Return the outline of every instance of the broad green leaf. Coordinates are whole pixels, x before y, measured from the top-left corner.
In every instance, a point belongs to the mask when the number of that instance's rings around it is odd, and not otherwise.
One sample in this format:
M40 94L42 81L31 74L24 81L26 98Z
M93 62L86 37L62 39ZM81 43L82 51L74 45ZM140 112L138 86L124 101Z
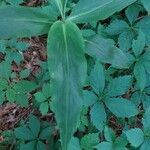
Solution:
M33 115L31 115L29 119L29 127L31 130L31 131L35 137L35 138L38 137L40 130L40 122L37 117L36 117Z
M72 137L70 142L69 149L70 150L81 150L80 143L79 144L79 139L74 137Z
M26 127L20 127L15 129L15 134L17 139L26 140L33 140L35 137L31 131L32 130L30 130Z
M137 0L80 0L77 4L73 9L70 17L69 20L73 20L71 21L78 23L83 23L92 21L103 20L114 14L114 13L119 11L123 9L129 5L135 2Z
M93 89L98 95L102 93L105 86L105 80L104 69L102 65L103 64L101 64L97 61L95 65L94 66L94 67L91 72L90 77L90 85L91 85Z
M80 113L82 105L82 87L84 83L86 76L86 61L84 55L84 42L80 32L76 25L70 22L62 23L64 22L58 21L52 27L49 33L48 40L48 66L51 78L52 89L53 109L54 113L55 111L56 118L60 131L61 138L62 144L62 150L67 150L68 145L74 131L75 131Z
M98 102L95 104L94 105L91 109L90 113L91 117L90 115L91 118L91 121L96 128L101 131L103 130L106 123L106 114L104 106L101 102Z
M135 55L135 56L139 56L143 51L145 46L146 41L144 33L141 31L139 31L139 36L138 34L137 40L133 40L132 47L133 51Z
M126 135L129 142L130 142L132 146L137 147L138 147L143 143L144 139L144 134L142 130L138 128L133 128L135 129L131 129L125 132Z
M47 7L43 8L32 8L20 6L2 6L4 7L0 7L0 21L1 19L0 27L0 39L12 38L17 37L28 37L35 36L47 33L49 30L51 25L56 19L56 15L54 10L52 9L54 8L50 8L49 7L50 11L47 11L48 8Z
M131 24L135 23L134 22L137 18L139 14L141 9L140 5L139 5L135 3L136 4L133 4L127 8L125 12L128 19L130 23Z
M121 50L114 46L114 44L113 40L107 39L105 39L99 35L97 35L93 36L90 40L86 40L86 53L91 56L104 63L108 63L112 64L112 67L119 68L127 68L128 66L128 59L127 57Z
M21 144L20 149L21 150L35 150L36 141L32 141L30 142L26 143L28 144Z
M112 150L113 148L113 144L109 142L101 142L101 143L95 146L94 148L96 148L98 150Z
M131 76L127 75L129 76L124 76L112 79L112 80L108 89L108 91L107 95L109 95L111 97L115 96L119 96L125 94L129 89L132 85L132 76Z
M141 0L142 3L145 9L147 10L148 14L150 14L150 5L149 0Z
M81 139L81 145L82 149L88 150L92 150L94 146L95 147L99 142L99 133L90 133L86 135Z
M126 30L130 29L129 28L129 26L125 21L121 20L115 20L105 29L107 30L105 30L108 35L118 35Z
M129 117L127 118L134 116L138 114L138 111L135 105L131 101L121 98L109 98L111 99L107 99L105 102L106 105L113 114L118 117L122 118Z
M138 86L139 87L142 92L146 86L147 81L147 77L145 68L144 68L143 64L139 63L136 63L134 69L134 75L136 79Z

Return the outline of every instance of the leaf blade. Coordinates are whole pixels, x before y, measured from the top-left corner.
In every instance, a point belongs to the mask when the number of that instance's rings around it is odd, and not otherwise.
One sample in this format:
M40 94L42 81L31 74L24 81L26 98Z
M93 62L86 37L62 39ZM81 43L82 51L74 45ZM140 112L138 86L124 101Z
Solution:
M76 128L78 117L79 117L82 104L82 93L81 89L83 85L86 75L86 61L84 55L84 43L81 35L78 29L73 23L69 22L64 23L60 21L57 21L52 27L49 33L48 44L48 54L49 58L48 62L49 66L49 70L52 82L52 89L53 93L52 97L54 101L53 102L53 109L56 115L56 119L58 123L60 129L62 144L62 149L65 150L67 149L69 142L73 133Z
M83 23L88 22L92 20L93 21L99 20L103 20L114 14L114 13L119 11L123 9L129 5L136 1L137 0L125 0L127 1L121 0L96 0L92 0L92 3L91 0L80 0L74 8L69 19L70 20L77 23ZM86 3L86 7L85 5Z
M0 38L5 39L7 38L20 37L34 36L44 34L48 32L51 24L56 20L56 18L55 14L53 14L49 16L48 13L47 11L46 13L46 8L31 8L20 6L4 6L0 8L0 21L1 19L0 28Z

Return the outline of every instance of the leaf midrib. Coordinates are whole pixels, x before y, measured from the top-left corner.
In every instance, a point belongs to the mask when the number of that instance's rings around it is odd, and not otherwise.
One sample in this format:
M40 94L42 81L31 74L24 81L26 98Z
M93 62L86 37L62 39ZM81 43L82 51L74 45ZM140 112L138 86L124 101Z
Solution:
M109 4L113 2L113 0L112 1L104 4L105 5L101 5L97 7L96 7L93 9L92 9L89 11L82 13L81 14L70 17L68 18L71 20L72 20L79 17L86 15L95 11L103 7L104 7Z
M66 88L66 92L65 105L67 109L67 111L65 123L65 129L66 133L65 131L65 137L64 135L65 139L67 139L68 133L68 129L67 124L69 123L67 123L69 118L69 114L68 110L69 106L69 100L68 102L69 98L69 94L70 90L69 86L70 84L69 85L70 77L70 69L69 56L67 43L66 28L64 23L63 22L62 27L63 34L65 46L65 54L67 65L66 63L67 67L67 71L66 69L67 75L67 79Z

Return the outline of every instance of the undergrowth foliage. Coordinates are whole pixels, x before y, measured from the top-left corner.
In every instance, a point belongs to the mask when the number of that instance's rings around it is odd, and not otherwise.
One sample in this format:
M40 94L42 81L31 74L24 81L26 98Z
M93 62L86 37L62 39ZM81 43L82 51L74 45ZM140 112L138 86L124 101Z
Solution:
M41 2L42 7L32 7L23 0L0 0L0 105L3 107L8 104L14 103L18 106L26 109L32 107L29 115L23 117L17 125L9 130L1 131L0 148L2 150L68 150L91 150L95 149L100 150L149 150L150 140L150 46L150 18L148 14L150 13L150 6L148 0L50 0ZM38 51L34 50L32 54L30 52L34 44L30 42L33 37L42 36L39 38L47 38L47 49L46 53L47 59L41 60L37 53L42 53L42 48ZM42 119L51 116L51 119Z

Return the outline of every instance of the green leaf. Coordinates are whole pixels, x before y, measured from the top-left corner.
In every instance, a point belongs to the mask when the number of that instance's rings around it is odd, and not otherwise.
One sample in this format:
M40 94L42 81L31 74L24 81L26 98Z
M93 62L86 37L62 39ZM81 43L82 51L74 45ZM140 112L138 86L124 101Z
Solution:
M133 40L132 47L133 51L135 55L135 56L139 56L143 51L145 46L146 41L144 33L141 31L139 31L139 36L138 34L137 40Z
M142 124L143 122L144 131L146 131L146 132L150 130L150 106L145 112L145 114L143 115Z
M0 40L0 52L4 53L6 48L6 41L4 40Z
M148 61L144 61L143 59L142 63L147 73L150 74L150 62Z
M136 63L134 69L134 75L137 81L138 87L139 87L142 92L146 86L147 80L147 78L146 71L144 67L141 63Z
M70 142L69 149L70 150L81 150L80 143L79 144L79 139L74 137L72 137Z
M123 118L128 117L128 118L134 116L138 114L138 111L136 107L131 101L121 98L109 98L111 99L107 99L105 102L106 105L109 109L115 116Z
M118 39L119 47L120 49L124 51L128 51L132 46L132 41L134 37L134 35L132 31L130 30L126 31L125 31L120 34Z
M138 128L133 128L135 129L131 129L125 132L126 135L128 140L131 144L132 146L137 147L138 147L143 143L144 139L144 135L142 130Z
M24 69L26 70L22 70L20 73L20 77L23 78L27 78L30 74L30 70L28 69Z
M35 98L37 102L42 102L46 101L46 99L43 93L42 92L38 92L34 94Z
M147 36L149 36L150 34L150 27L149 29L150 23L150 16L147 16L145 17L138 22L135 27L137 29L143 30L141 31Z
M98 150L112 150L113 148L113 144L109 142L101 142L101 143L94 147L95 148Z
M76 128L80 113L82 105L82 87L84 83L86 76L86 61L84 55L84 42L80 32L76 25L70 22L62 23L64 22L58 21L52 27L49 33L48 42L48 66L51 78L52 89L53 109L55 113L57 122L60 130L62 145L62 150L67 150L68 145L71 138Z
M8 101L13 103L14 101L15 103L16 97L16 92L12 89L11 88L7 90L6 93L6 97Z
M6 90L8 87L8 83L6 79L0 77L0 91Z
M98 102L95 104L94 105L91 109L90 113L91 117L91 121L96 128L101 131L103 130L106 123L106 114L104 106L101 102Z
M21 144L20 149L21 150L35 150L36 141L32 141L30 142L26 143L28 144Z
M92 57L96 58L97 60L102 62L104 63L108 63L112 64L112 67L119 68L127 68L128 66L129 61L127 57L121 50L114 46L114 44L113 40L109 39L105 39L99 35L97 35L93 36L90 40L86 40L86 53Z
M111 97L115 96L119 96L125 94L129 89L132 85L132 76L123 76L121 77L120 77L112 79L112 80L108 89L108 91L107 95L109 95Z
M35 137L35 138L38 137L40 130L40 122L37 117L33 116L35 115L30 115L29 122L29 127L31 130L31 131Z
M145 140L140 149L141 150L149 150L150 142L150 140Z
M112 35L118 35L126 30L130 29L129 28L129 26L125 21L121 20L115 20L105 29L107 30L105 30L107 34Z
M64 14L63 13L64 0L54 0L57 6L59 11L60 11L61 16L63 17Z
M20 95L20 93L16 95L16 99L14 100L16 100L16 104L18 104L23 107L28 107L28 98L27 94L23 94L21 93Z
M49 105L48 102L43 102L45 103L40 104L40 112L43 114L41 115L46 115L47 114L49 109Z
M99 133L93 133L91 134L92 133L85 135L81 140L81 145L82 149L88 150L92 150L94 146L96 146L99 142Z
M116 137L114 131L110 128L106 126L104 132L104 134L106 141L110 142L114 142L114 141Z
M2 105L5 99L5 93L4 92L0 92L0 105Z
M46 140L50 138L52 134L53 130L51 127L47 127L43 129L42 130L40 133L39 138L43 140Z
M6 1L13 5L18 5L24 2L22 1L24 0L8 0Z
M48 12L45 10L48 9L48 8L32 8L20 6L8 6L8 5L0 8L0 21L1 19L0 28L0 38L6 39L5 38L24 37L28 37L35 36L47 33L49 30L52 23L56 20L56 16L53 9L51 8L49 8L52 11Z
M94 67L91 72L90 77L90 85L91 85L93 89L98 95L102 93L105 86L105 80L104 69L102 65L103 64L101 64L98 62L97 61Z
M83 105L87 107L88 107L94 104L98 101L98 97L91 91L83 91Z
M28 128L24 127L20 127L15 129L15 134L17 139L26 140L34 140L35 136L33 134Z
M14 90L17 92L22 93L26 93L30 92L36 88L37 86L34 82L25 80L22 80L20 81L15 84L14 85Z
M46 146L43 142L39 141L37 142L37 146L36 150L47 150L46 147Z
M147 10L148 14L150 14L150 5L149 0L141 0L142 3L145 9Z
M137 18L140 12L141 8L138 4L135 3L135 4L130 5L126 10L125 12L128 19L130 23L131 24L135 23L134 22Z
M0 63L0 76L1 78L5 78L9 80L9 78L11 75L11 67L9 63L9 61L4 61Z
M73 9L71 15L69 19L70 20L77 23L83 23L92 21L103 20L114 14L114 13L119 11L123 9L129 5L135 2L137 0L125 0L127 1L121 0L91 0L80 0L77 4Z

